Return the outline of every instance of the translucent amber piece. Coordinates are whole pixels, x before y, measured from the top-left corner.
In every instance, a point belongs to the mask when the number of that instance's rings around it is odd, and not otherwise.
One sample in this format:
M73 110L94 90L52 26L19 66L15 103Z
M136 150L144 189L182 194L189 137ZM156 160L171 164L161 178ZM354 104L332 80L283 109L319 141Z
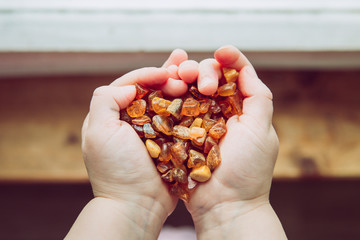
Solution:
M212 100L210 107L210 109L209 109L212 113L216 114L221 112L221 110L219 106L216 102L215 100Z
M152 103L153 111L160 115L169 116L170 116L170 114L167 110L168 107L171 103L172 102L163 98L156 97L152 99Z
M227 131L224 119L222 118L217 121L217 122L209 131L209 135L215 139L218 139L222 137L226 132Z
M214 126L217 121L212 119L208 119L204 118L203 121L203 126L207 133L213 126Z
M214 145L209 152L207 157L206 160L206 165L209 167L210 171L213 171L216 167L220 165L221 161L220 150L218 146L219 145Z
M199 92L199 91L195 86L191 86L189 90L189 91L195 99L200 99L205 98L205 96Z
M199 109L200 103L196 100L192 98L187 98L183 104L182 108L181 115L188 116L198 116L200 114L200 110Z
M168 162L167 163L163 162L159 162L161 163L157 164L157 168L160 173L165 173L171 169L172 169L172 165Z
M136 99L140 99L144 97L150 90L138 84L135 84L136 91L136 95L135 97Z
M190 126L190 128L195 127L201 127L202 126L202 122L203 122L202 118L196 118Z
M208 136L205 141L204 146L204 153L208 153L214 145L217 145L217 141L213 138L210 136Z
M153 111L152 101L154 97L155 98L156 97L163 98L163 96L162 91L158 90L156 91L155 91L149 94L148 98L149 110L152 111Z
M206 164L206 160L203 154L199 152L194 150L190 150L189 153L189 158L187 163L187 167L190 168L199 167Z
M188 127L191 125L194 120L193 117L189 116L184 116L186 117L182 117L182 119L179 125L183 126Z
M236 90L236 84L233 82L229 82L231 83L227 83L223 85L218 88L218 91L217 91L220 96L229 96L234 94Z
M132 102L126 109L127 112L130 117L134 118L139 117L143 115L144 115L146 108L146 101L142 99L140 99Z
M162 180L166 181L167 182L172 182L174 181L173 176L173 172L174 171L170 170L169 171L165 173L161 176Z
M145 138L154 138L156 137L156 133L152 127L150 123L147 123L143 125L143 129Z
M148 151L151 157L153 158L157 158L159 155L161 151L160 146L153 141L154 140L147 139L145 143Z
M158 131L163 133L167 135L171 135L173 130L173 124L172 120L165 116L161 115L155 115L152 119L154 128Z
M144 137L144 134L143 127L139 125L132 125L133 129L135 130L139 137L142 137L140 138Z
M225 101L221 101L220 100L219 105L223 114L226 118L230 118L232 116L236 114L235 111L229 102Z
M211 176L211 172L208 166L204 165L197 168L193 168L189 175L192 179L197 181L200 182L205 182L209 180Z
M227 100L231 105L234 110L234 111L237 115L241 115L242 113L242 99L240 94L239 91L236 91L234 94L228 97L227 96Z
M205 143L206 135L206 130L204 128L194 127L190 129L190 138L192 142L199 146L203 145L204 141Z
M184 161L186 160L188 156L185 145L181 142L178 142L171 146L171 153L172 157L171 161L172 161L175 167L178 167L183 164Z
M210 100L212 99L205 99L203 100L198 101L200 102L200 104L199 109L200 113L207 113L210 107L212 101Z
M172 134L176 137L182 139L189 139L190 137L190 129L186 127L179 125L175 125L177 126L174 126Z
M132 123L136 125L144 125L146 123L150 123L151 121L150 117L146 116L147 115L142 115L142 116L132 119Z
M239 72L238 72L234 69L226 68L221 69L223 70L223 74L227 82L236 82L238 78L239 74Z
M170 188L170 193L175 196L185 201L185 202L189 202L190 198L190 196L188 192L189 191L186 191L183 187L182 188L180 184L176 183Z
M174 99L171 103L167 108L167 112L168 112L173 115L176 119L180 120L181 119L181 115L180 115L182 108L182 103L183 103L182 99L178 98L179 99Z
M185 171L179 168L174 168L172 171L173 178L176 182L183 183L183 184L187 183L187 175Z
M171 151L170 149L173 144L174 143L168 142L166 142L161 145L161 151L159 156L159 160L165 162L166 162L170 161L171 157Z

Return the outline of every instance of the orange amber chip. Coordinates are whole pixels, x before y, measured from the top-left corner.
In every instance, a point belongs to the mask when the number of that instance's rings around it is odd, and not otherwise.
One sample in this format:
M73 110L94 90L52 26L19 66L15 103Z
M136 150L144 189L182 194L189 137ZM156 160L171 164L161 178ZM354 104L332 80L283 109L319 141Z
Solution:
M126 109L127 112L130 117L133 118L139 117L145 114L146 106L146 101L142 99L140 99L132 102Z
M196 100L192 98L187 98L183 104L182 108L181 115L188 116L198 116L200 113L200 108L199 110L200 104L197 100Z
M136 83L135 86L136 90L136 94L135 98L137 99L141 99L142 98L150 91L149 89L142 86Z
M220 96L229 96L234 94L236 90L236 83L232 82L228 83L227 83L223 85L218 88L218 91L217 91Z
M155 112L160 115L169 116L170 116L170 114L167 110L168 107L171 103L171 101L162 98L156 97L155 96L152 100L152 105L154 112Z

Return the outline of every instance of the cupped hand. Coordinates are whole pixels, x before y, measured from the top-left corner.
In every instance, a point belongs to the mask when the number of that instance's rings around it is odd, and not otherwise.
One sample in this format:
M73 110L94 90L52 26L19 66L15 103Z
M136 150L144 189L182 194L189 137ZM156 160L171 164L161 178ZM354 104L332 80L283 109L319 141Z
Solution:
M240 116L235 115L228 120L227 124L227 133L220 142L220 150L222 162L214 172L211 178L208 182L199 185L192 195L190 201L187 206L195 221L211 210L227 204L239 203L238 206L255 201L264 202L268 201L268 196L272 179L273 170L277 155L278 149L278 139L272 124L273 105L272 104L272 94L269 90L258 77L253 67L243 54L239 50L232 46L226 46L217 50L214 55L216 59L209 59L205 60L199 64L199 80L198 78L199 91L207 95L213 94L216 90L218 85L218 79L221 67L234 68L239 71L238 87L244 98L243 103L243 114Z

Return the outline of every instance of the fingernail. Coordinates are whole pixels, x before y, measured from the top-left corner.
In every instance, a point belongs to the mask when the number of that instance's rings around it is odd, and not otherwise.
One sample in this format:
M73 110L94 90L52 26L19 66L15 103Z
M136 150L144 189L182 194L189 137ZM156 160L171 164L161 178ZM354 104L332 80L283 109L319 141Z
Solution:
M245 69L246 73L251 77L253 78L257 78L258 77L256 72L255 71L253 67L249 66L248 65Z

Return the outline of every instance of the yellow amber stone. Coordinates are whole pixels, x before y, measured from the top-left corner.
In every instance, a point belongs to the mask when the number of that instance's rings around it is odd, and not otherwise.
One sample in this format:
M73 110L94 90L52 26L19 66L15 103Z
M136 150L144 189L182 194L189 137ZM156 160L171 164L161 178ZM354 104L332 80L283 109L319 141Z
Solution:
M220 96L229 96L234 94L236 90L237 85L233 82L229 82L231 83L227 83L223 85L218 88L218 91L217 91Z
M148 151L149 153L152 158L157 158L159 155L161 151L160 146L155 142L153 140L147 139L145 143Z
M182 108L181 115L188 116L198 116L200 114L200 110L199 109L200 103L196 100L192 98L187 98L184 102Z
M195 119L191 125L190 124L190 128L195 127L201 127L202 125L203 119L201 118L195 118Z
M222 118L217 121L217 122L209 131L209 135L215 139L218 139L222 137L226 132L227 131L224 119Z
M146 106L146 101L142 99L140 99L132 102L126 109L127 112L130 117L134 118L139 117L145 114Z
M235 70L237 69L226 68L221 69L223 70L223 74L227 82L236 82L238 78L239 74L240 73Z
M204 165L197 168L193 168L191 172L190 173L190 177L194 180L198 181L199 182L205 182L209 180L211 176L211 172L208 166Z
M175 126L174 126L172 134L176 137L182 139L189 139L190 137L190 129L188 127L180 126L182 125L177 125Z
M158 115L170 116L170 114L167 110L168 107L171 103L172 102L163 98L155 97L152 100L152 107L155 113L160 114Z
M209 167L210 171L214 171L213 170L220 165L221 161L220 150L218 145L214 145L209 152L207 157L206 160L206 165Z

